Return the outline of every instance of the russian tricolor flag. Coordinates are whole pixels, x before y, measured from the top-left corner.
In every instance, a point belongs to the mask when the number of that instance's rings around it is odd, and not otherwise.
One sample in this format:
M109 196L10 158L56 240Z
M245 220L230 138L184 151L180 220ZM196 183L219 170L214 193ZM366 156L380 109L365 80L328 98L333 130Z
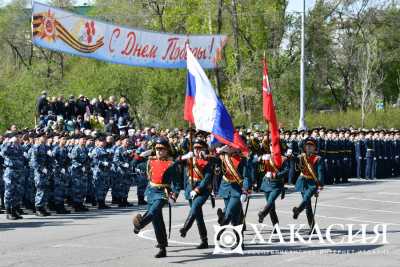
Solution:
M211 84L204 71L188 47L187 48L187 67L188 71L187 76L187 83L184 113L184 119L195 125L197 130L202 130L213 134L218 141L236 148L241 149L244 153L248 152L247 147L235 129L231 118L228 112L222 102L217 96Z

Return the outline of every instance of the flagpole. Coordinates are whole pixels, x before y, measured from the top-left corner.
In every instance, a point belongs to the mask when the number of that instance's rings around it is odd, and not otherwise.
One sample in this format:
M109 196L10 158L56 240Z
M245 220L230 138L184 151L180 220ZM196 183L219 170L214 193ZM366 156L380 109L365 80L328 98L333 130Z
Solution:
M302 25L301 32L301 51L300 72L300 114L298 130L305 130L306 128L304 116L305 116L305 87L304 89L305 85L304 60L304 51L305 27L305 0L303 0L303 8L301 18Z
M194 187L193 180L193 158L190 158L189 161L189 169L190 181L192 189L192 191ZM189 151L192 152L193 150L193 145L192 141L193 137L192 132L192 124L193 123L189 122Z

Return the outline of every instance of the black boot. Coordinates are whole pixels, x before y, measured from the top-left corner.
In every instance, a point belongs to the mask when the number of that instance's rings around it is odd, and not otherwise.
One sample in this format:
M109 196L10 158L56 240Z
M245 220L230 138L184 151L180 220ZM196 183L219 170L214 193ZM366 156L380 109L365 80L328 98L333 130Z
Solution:
M82 203L80 203L80 207L81 211L86 212L90 210Z
M43 207L37 207L36 210L36 216L43 217L50 216L51 214Z
M199 223L197 220L197 224L201 240L201 243L195 248L200 249L206 249L210 246L208 246L207 231L206 227L204 223Z
M160 247L159 251L155 256L155 258L160 258L165 257L167 256L166 252L166 248L163 246L164 247Z
M7 216L5 217L9 220L17 220L19 219L16 213L13 209L9 208L7 209L6 210Z
M113 196L112 197L112 202L110 203L114 204L118 204L118 202L117 197Z
M306 213L307 219L310 229L309 234L311 234L314 228L315 222L314 217L312 211L308 211L308 209L305 211L307 211Z
M277 216L275 208L271 209L269 213L272 225L274 226L278 224L279 224L278 216ZM274 229L272 234L276 234L277 232L275 228Z
M258 211L258 222L261 223L262 223L264 219L267 215L269 212L271 208L271 206L267 204L259 213Z
M147 205L147 203L144 199L144 196L138 196L138 205Z
M123 201L125 205L125 207L131 207L134 205L132 203L128 202L128 198L123 198Z
M118 201L118 207L127 207L127 203L125 202L124 198L119 198Z
M14 208L15 212L17 215L18 219L22 219L24 218L20 215L26 215L26 213L19 207L21 206L16 206L18 207Z
M56 210L56 206L54 202L53 201L49 201L47 206L50 211L55 211Z
M186 220L183 226L179 231L180 231L180 236L184 238L186 235L188 231L191 227L195 219L196 218L192 215L189 215Z
M70 214L70 211L65 209L64 205L62 202L61 204L57 204L56 207L55 212L56 210L56 214Z
M221 208L218 208L217 210L218 224L222 226L224 219L224 215L225 217L224 213Z
M295 207L293 209L293 219L297 219L302 210L301 208Z
M104 200L99 200L98 203L98 209L109 209L110 207L106 205Z

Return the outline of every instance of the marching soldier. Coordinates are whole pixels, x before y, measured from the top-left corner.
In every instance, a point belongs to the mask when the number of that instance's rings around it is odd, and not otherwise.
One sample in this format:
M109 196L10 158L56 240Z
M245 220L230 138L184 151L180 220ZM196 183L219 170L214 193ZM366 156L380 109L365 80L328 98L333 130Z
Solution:
M197 138L194 142L194 155L192 151L180 158L183 160L188 160L184 174L185 175L184 184L185 197L189 202L190 209L189 214L183 226L180 230L181 237L185 237L195 220L196 220L201 240L201 244L195 248L202 249L208 248L207 231L203 216L202 207L210 195L210 191L211 187L210 184L212 177L212 163L207 158L206 154L207 144L201 139Z
M169 144L167 140L163 138L158 138L155 145L156 155L155 157L150 157L147 162L147 177L149 181L146 191L146 195L148 203L148 208L144 215L138 214L133 218L134 231L136 234L148 224L152 221L158 245L159 251L155 256L157 258L166 257L167 236L162 211L163 206L168 202L170 206L175 202L179 193L180 187L178 179L179 175L177 168L178 161L174 162L172 158L169 157Z
M219 196L224 199L225 208L224 212L220 208L217 210L218 222L221 226L226 225L230 223L234 226L242 224L242 218L243 212L241 203L247 202L246 201L250 192L251 182L247 175L248 173L246 169L247 160L241 154L240 150L227 145L226 145L217 151L220 155L222 166L223 177L219 189Z
M282 156L282 165L278 167L274 160L272 154L264 154L261 158L260 165L263 167L265 175L261 186L261 190L264 194L267 203L264 207L258 214L259 219L259 223L262 223L265 217L269 214L271 219L272 224L274 225L279 223L278 217L276 213L275 206L275 201L281 194L283 198L285 193L284 185L285 180L288 175L289 171L289 162L286 157Z
M296 183L295 188L297 192L301 192L302 196L302 201L299 206L293 208L293 218L297 219L300 213L306 208L306 213L308 222L311 229L312 229L315 223L314 217L311 204L311 199L313 195L317 195L320 189L322 190L324 182L324 163L322 162L320 157L315 154L316 148L316 141L312 138L308 138L305 140L304 151L298 158L298 166L301 172L299 177Z

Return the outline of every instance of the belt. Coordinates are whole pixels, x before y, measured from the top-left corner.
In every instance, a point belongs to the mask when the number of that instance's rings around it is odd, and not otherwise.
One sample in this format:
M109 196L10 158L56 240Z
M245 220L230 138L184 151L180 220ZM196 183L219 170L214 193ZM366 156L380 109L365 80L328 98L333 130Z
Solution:
M236 180L232 180L228 179L224 174L223 178L225 181L232 184L233 183L237 183ZM243 181L240 181L240 183L241 185Z
M311 176L305 175L305 174L301 172L301 174L299 174L307 179L311 179L313 180L315 179Z
M374 149L367 149L367 151L374 151Z
M168 188L171 186L168 184L160 184L154 183L150 181L149 184L153 187L164 188Z
M195 177L191 178L193 177L188 177L190 184L193 180L193 182L197 182L203 180L200 178L193 178Z

